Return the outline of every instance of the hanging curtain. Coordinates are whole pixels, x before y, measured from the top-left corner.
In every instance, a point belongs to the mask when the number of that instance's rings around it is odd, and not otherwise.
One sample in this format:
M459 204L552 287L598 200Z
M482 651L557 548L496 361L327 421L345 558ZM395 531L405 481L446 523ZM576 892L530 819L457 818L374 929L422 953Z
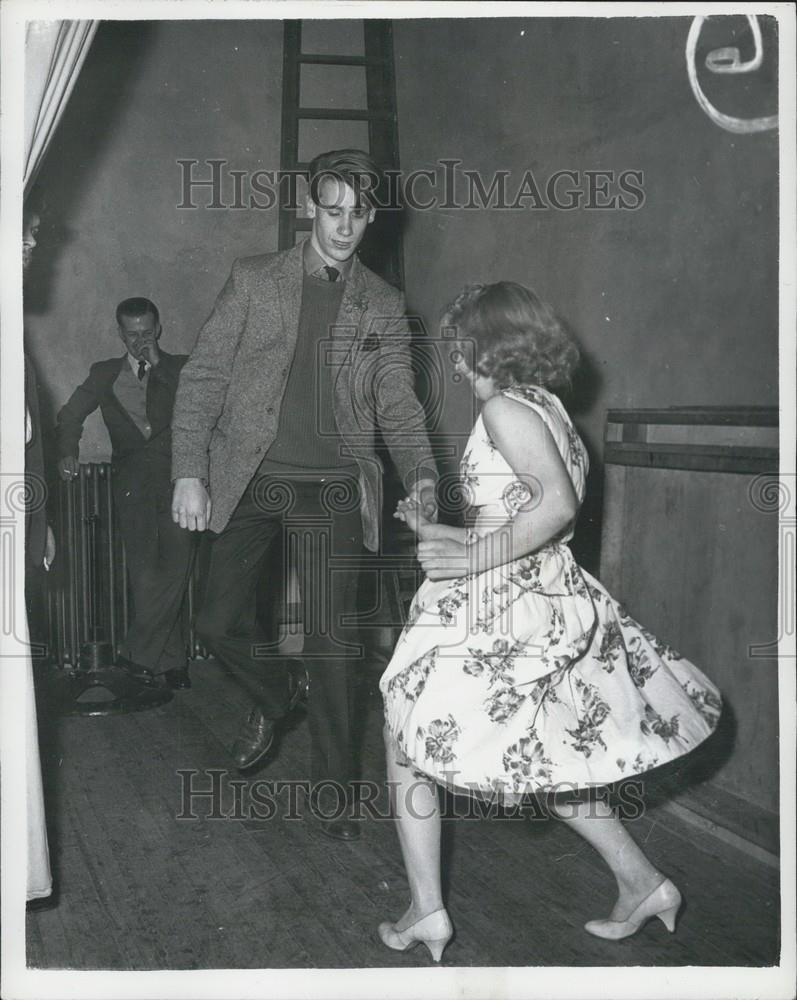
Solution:
M85 20L67 21L31 21L26 28L25 81L25 155L24 194L28 194L70 95L96 30L98 22Z
M90 21L30 22L26 30L25 75L25 147L24 196L29 192L67 102L96 30L97 22ZM27 833L27 901L48 897L52 890L52 882L45 819L32 662L29 654L25 656L25 707L26 805ZM28 374L26 365L26 403L34 409L26 411L26 446L30 444L39 420L38 403L28 384ZM28 635L26 615L23 624L26 640Z

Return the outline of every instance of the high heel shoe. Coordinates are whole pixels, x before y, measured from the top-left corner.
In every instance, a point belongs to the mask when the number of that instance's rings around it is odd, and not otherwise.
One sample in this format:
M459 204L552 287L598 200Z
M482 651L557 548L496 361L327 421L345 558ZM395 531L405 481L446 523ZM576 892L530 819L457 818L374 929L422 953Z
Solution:
M601 938L611 940L619 940L633 935L649 920L656 917L660 919L670 933L674 933L677 915L682 903L682 896L674 884L668 879L664 879L649 895L642 900L626 920L618 921L608 919L588 921L584 926L589 933Z
M426 946L435 962L440 962L444 949L453 936L453 927L445 909L441 908L423 917L402 931L397 930L395 924L384 922L379 925L378 932L383 943L392 950L405 951L422 942Z

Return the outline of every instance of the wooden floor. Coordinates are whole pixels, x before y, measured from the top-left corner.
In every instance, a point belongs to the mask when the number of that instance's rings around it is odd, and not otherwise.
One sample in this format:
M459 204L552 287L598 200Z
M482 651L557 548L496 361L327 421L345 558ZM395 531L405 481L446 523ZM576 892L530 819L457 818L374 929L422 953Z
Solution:
M246 697L212 660L192 667L194 686L160 709L120 717L42 719L52 858L61 898L57 908L27 915L27 963L40 968L127 969L412 967L432 962L424 948L401 954L384 949L374 933L379 920L400 916L409 896L392 821L368 819L360 841L347 845L325 839L310 819L249 819L249 786L239 786L238 819L229 774L223 777L222 818L211 818L208 800L195 800L196 819L181 819L183 787L179 769L196 770L195 787L210 788L209 770L229 768L226 750L246 710ZM604 943L583 931L583 921L609 913L613 884L599 857L564 826L554 821L478 819L444 823L446 895L457 936L444 954L444 964L462 966L606 966L769 965L778 961L778 898L777 872L687 826L678 829L655 808L631 827L655 863L678 883L687 901L674 937L657 920L623 943ZM255 780L299 779L304 777L308 738L306 718L298 713L276 759ZM363 737L363 778L383 780L379 702L371 696Z

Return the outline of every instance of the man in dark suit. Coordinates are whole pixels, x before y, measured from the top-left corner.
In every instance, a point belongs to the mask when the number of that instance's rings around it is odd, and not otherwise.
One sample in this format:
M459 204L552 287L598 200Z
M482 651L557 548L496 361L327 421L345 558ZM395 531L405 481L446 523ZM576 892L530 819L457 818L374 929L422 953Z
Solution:
M78 387L58 414L59 473L67 480L77 476L79 445L85 418L99 406L111 440L114 502L125 546L134 610L134 621L120 645L120 661L136 678L156 681L170 688L190 687L181 610L192 561L193 539L174 524L171 517L171 418L180 372L188 357L168 354L157 345L162 331L157 307L146 298L129 298L120 303L116 312L119 335L127 350L123 356L94 363L85 382Z
M237 260L182 374L173 421L174 518L185 528L213 532L209 581L197 628L212 651L254 689L256 704L231 751L240 770L251 770L271 751L280 722L292 708L303 684L289 662L269 654L253 613L255 589L272 542L279 538L299 563L305 634L302 658L308 670L312 789L334 791L335 805L350 801L354 765L352 747L352 673L361 654L355 626L358 561L363 548L378 550L383 469L374 444L379 430L408 492L433 512L436 471L425 429L425 415L415 395L403 296L365 267L354 254L375 214L376 164L361 150L340 150L318 156L310 166L308 213L313 220L311 238L290 250ZM349 841L360 834L358 825L324 804L317 812L332 817L321 825L325 834Z

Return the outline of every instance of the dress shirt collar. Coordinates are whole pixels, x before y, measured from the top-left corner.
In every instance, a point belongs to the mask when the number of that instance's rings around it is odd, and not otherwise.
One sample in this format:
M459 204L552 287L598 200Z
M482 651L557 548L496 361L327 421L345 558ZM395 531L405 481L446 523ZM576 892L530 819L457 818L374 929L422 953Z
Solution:
M134 375L138 378L138 374L139 360L135 358L129 351L127 354L127 360ZM150 362L145 361L145 373L148 374L151 368Z
M326 263L314 247L310 238L304 242L303 256L304 270L306 274L321 277L327 280L327 276L323 269L326 265ZM353 264L354 254L346 262L336 262L332 265L340 272L339 281L343 282L348 278Z

